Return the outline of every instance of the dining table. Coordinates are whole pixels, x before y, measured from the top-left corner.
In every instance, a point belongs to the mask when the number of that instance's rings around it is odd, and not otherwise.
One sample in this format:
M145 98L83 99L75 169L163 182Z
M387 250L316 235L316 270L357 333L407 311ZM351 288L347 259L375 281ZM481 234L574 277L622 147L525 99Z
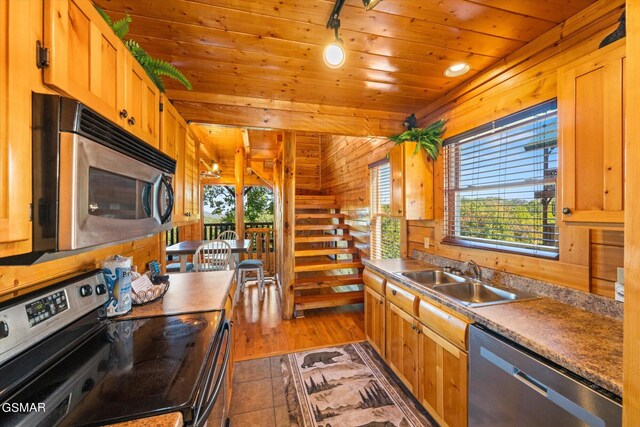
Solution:
M203 244L212 241L210 240L186 240L166 247L166 256L179 256L180 260L180 272L187 272L187 261L189 256L193 256L198 248ZM248 253L251 243L251 239L240 239L236 240L222 240L230 245L234 263L233 267L238 263L240 254L244 253Z

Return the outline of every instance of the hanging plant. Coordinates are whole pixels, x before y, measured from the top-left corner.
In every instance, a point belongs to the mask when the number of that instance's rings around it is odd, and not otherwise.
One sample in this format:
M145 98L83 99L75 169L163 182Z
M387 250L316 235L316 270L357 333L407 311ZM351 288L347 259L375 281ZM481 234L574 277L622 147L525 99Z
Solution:
M106 12L99 7L95 6L99 13L115 33L124 43L127 48L161 92L165 92L165 88L161 77L166 76L176 80L183 84L188 90L192 90L192 85L184 75L176 68L171 64L163 60L152 58L135 40L129 39L125 40L124 38L129 31L129 26L132 21L131 17L127 14L120 20L113 22Z
M443 142L442 137L446 130L445 126L446 121L441 119L424 128L415 128L408 130L401 134L389 137L390 140L396 142L396 144L401 144L407 141L414 141L417 143L414 155L418 153L421 148L434 160L436 160L438 156Z

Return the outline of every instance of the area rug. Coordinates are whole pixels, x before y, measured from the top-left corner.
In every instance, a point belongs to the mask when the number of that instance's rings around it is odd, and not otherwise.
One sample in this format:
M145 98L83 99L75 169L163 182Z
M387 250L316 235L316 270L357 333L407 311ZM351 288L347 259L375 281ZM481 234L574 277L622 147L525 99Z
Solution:
M371 347L366 342L289 354L282 357L282 367L290 421L291 426L302 427L393 427L430 427L434 425L429 420L413 398L407 395L385 369Z

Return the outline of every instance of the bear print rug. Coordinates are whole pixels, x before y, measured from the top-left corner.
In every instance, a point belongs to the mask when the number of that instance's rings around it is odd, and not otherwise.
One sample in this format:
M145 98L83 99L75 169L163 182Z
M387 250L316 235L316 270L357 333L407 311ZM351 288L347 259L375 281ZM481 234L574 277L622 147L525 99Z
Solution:
M287 398L287 404L291 426L302 427L338 427L342 426L355 427L429 427L433 425L413 398L407 395L387 372L370 346L366 343L356 343L342 346L313 350L285 355L281 360Z

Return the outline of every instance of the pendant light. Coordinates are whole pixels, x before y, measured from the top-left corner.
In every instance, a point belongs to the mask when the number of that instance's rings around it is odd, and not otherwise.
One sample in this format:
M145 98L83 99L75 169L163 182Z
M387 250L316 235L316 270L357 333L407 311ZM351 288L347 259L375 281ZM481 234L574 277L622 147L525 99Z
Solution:
M327 23L326 27L335 31L335 40L327 45L324 49L323 54L323 61L328 68L335 69L339 69L345 64L346 58L346 52L344 48L344 44L342 40L339 36L340 21L339 16L341 10L344 4L345 0L337 0Z

